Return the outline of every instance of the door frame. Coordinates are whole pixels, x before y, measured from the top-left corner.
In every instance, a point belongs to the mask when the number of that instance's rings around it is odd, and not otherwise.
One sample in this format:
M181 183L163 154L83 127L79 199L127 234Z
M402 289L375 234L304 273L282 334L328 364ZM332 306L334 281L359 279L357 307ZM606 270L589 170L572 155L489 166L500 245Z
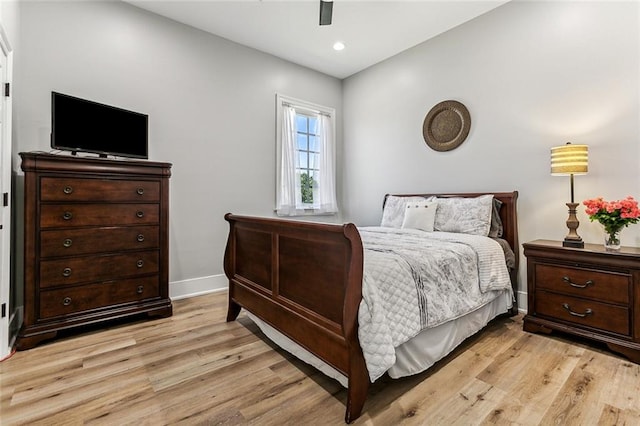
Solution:
M0 21L0 99L1 104L0 131L0 221L2 225L0 232L0 305L4 306L3 311L4 315L0 314L0 360L6 358L11 352L16 336L11 336L10 325L14 318L16 310L10 303L11 282L12 236L12 181L12 100L11 93L5 94L5 83L9 84L9 90L12 85L13 63L13 52L2 24ZM6 193L6 206L2 199Z

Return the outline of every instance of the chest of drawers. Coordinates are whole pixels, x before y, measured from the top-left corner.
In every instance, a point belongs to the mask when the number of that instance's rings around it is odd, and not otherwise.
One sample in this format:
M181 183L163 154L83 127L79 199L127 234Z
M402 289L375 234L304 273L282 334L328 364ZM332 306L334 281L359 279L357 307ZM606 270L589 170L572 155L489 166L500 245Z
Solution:
M145 161L123 161L21 152L24 181L24 320L18 339L18 349L29 349L41 341L54 337L61 330L133 315L171 316L172 307L168 292L168 207L170 164Z
M604 343L613 351L621 353L636 363L640 363L640 249L627 247L615 252L606 251L602 245L586 244L584 248L563 247L561 242L538 240L523 245L524 253L527 258L528 312L524 319L525 331L549 333L555 330L569 333Z

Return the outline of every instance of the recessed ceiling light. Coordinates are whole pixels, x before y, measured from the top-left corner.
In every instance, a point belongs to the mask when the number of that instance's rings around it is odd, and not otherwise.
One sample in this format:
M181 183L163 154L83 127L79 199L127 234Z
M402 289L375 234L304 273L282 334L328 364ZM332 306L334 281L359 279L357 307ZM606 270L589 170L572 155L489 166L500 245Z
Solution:
M344 43L343 43L339 41L335 43L334 42L333 48L334 50L339 51L343 50L345 47Z

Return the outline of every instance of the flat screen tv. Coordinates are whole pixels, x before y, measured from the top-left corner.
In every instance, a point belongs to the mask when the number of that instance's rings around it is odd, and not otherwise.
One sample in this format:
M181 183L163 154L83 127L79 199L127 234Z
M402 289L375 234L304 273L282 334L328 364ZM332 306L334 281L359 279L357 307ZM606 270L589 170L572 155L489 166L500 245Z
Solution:
M148 159L148 115L135 112L55 92L52 92L52 117L51 148L75 152L85 152L96 153L103 157L108 155Z

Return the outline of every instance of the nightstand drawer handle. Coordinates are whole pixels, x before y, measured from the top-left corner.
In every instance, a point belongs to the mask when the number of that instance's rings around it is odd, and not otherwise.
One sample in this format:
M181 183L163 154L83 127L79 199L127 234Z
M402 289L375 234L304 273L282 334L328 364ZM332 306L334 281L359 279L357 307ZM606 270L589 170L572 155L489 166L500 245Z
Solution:
M70 186L65 186L63 189L63 193L68 195L72 193L73 193L73 188Z
M71 304L72 300L70 297L65 297L62 302L64 306L69 306Z
M70 239L65 239L63 242L63 246L66 248L71 247L72 245L72 240Z
M136 191L138 195L143 195L144 193L144 188L138 188Z
M589 308L583 313L579 313L572 311L570 307L567 303L563 303L562 306L568 311L570 315L582 318L592 314L593 312L591 308Z
M71 276L72 270L71 268L67 267L66 266L63 270L62 274L64 277L68 277Z
M65 211L62 216L64 220L68 220L72 219L73 215L72 212L66 211Z
M139 285L136 290L137 294L142 294L144 290L144 287L141 285Z
M569 277L565 276L561 279L566 283L567 283L571 286L577 288L586 288L591 285L594 285L594 281L590 280L587 280L584 285L573 283Z
M144 265L144 261L141 259L140 259L136 262L136 266L139 268L142 268Z
M138 234L137 237L137 241L139 242L143 242L145 238L143 234Z
M139 218L143 218L144 216L144 212L142 211L137 211L136 213L136 217Z

